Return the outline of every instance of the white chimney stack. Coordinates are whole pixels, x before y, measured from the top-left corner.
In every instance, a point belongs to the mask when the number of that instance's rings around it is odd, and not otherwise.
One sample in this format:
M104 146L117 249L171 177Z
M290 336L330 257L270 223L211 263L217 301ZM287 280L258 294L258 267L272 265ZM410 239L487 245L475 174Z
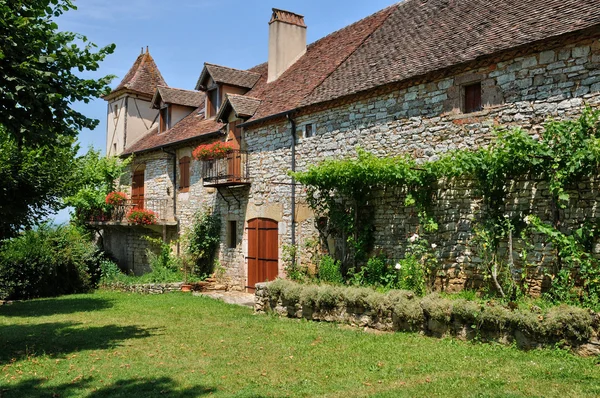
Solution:
M269 25L269 47L268 70L268 83L276 80L293 64L303 55L306 53L306 27L303 16L291 12L273 8L273 13Z

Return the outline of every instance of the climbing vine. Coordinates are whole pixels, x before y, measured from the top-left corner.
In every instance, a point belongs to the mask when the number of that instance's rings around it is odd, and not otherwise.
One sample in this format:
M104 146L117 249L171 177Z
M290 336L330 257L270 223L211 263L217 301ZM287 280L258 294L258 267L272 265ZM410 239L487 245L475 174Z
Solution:
M540 135L531 135L519 128L496 131L496 136L487 147L471 150L459 150L445 153L438 160L419 162L405 155L394 157L380 158L358 147L356 157L338 160L327 160L293 176L306 187L307 201L317 215L328 220L317 225L320 230L324 228L348 244L340 257L348 269L366 261L373 244L373 205L374 193L381 189L396 188L402 190L406 197L404 205L415 207L422 226L434 224L431 210L438 181L465 178L473 180L484 205L480 225L492 250L497 251L501 240L508 240L510 245L506 260L494 259L500 264L514 265L512 239L524 239L525 214L521 214L514 220L506 220L509 216L506 204L507 188L511 182L521 178L535 177L547 182L552 210L551 225L538 223L537 233L545 235L554 244L558 260L557 273L563 266L563 251L551 234L561 232L561 211L570 202L569 185L594 176L600 165L600 113L587 107L578 120L548 122ZM492 276L500 294L504 296L499 280ZM595 259L590 267L598 267ZM503 273L496 270L491 274L496 275Z

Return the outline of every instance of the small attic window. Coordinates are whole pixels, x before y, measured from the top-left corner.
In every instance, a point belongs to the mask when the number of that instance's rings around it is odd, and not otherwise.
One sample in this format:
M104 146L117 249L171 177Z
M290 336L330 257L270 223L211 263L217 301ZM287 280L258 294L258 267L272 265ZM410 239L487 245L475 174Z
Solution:
M118 106L119 108L118 104L115 104L113 108L115 116L116 115L118 114Z
M216 116L218 110L220 105L219 96L219 92L218 88L210 89L206 94L206 104L205 108L206 112L206 118L208 118Z
M465 113L470 113L479 111L483 109L482 104L482 95L481 81L476 83L464 86L464 104L463 108Z
M313 123L309 123L304 126L303 137L304 138L309 138L314 136L315 134L315 124Z
M160 113L159 117L160 121L160 126L159 133L162 133L166 131L170 128L171 118L171 108L167 106L160 109Z

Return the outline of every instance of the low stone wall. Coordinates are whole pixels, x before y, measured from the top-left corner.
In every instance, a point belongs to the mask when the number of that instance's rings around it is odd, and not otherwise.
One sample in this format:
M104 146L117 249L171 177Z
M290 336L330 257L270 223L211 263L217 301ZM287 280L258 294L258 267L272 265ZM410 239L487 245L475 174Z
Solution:
M575 353L582 356L600 355L600 315L581 308L562 306L543 312L539 307L526 310L512 310L499 304L489 303L485 305L465 300L453 300L434 295L421 298L407 291L394 291L383 294L367 288L352 288L295 284L289 281L278 280L274 282L257 284L255 294L255 309L257 313L273 312L286 317L347 324L384 331L409 331L436 337L452 336L461 340L475 340L505 344L516 344L519 348L526 349L560 346L571 349Z
M103 286L104 289L144 294L162 294L172 292L176 292L181 291L181 287L183 284L183 282L179 282L175 283L161 283L139 284L132 284L116 283L108 285Z
M181 286L185 283L181 282L175 283L160 283L138 284L114 283L102 286L104 289L145 294L161 294L181 291ZM207 278L205 281L190 283L192 286L192 290L204 292L217 291L242 291L242 288L234 284L227 280L218 280L215 278Z

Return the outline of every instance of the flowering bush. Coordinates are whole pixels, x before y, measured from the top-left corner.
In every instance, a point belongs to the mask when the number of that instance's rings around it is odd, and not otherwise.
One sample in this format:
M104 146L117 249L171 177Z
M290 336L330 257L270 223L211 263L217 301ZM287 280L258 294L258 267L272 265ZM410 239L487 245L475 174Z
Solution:
M222 142L218 141L210 144L199 145L192 153L193 157L198 160L205 160L220 159L225 157L226 155L234 150L232 142Z
M144 209L133 209L128 212L126 217L128 222L135 224L144 225L153 225L157 223L157 219L156 214L152 211Z
M123 192L113 191L108 194L105 199L106 204L108 204L114 206L120 206L124 204L128 199L127 195Z

